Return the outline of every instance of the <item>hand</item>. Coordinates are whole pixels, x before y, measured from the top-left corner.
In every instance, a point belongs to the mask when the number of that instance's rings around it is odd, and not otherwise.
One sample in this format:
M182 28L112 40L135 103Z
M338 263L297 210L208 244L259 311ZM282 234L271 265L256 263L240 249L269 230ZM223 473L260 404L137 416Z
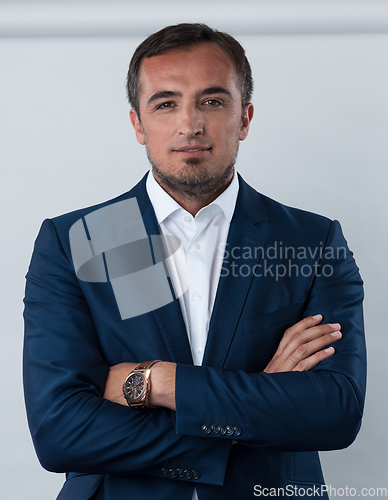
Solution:
M319 315L307 317L286 330L277 350L275 354L263 372L269 373L310 370L325 359L333 355L335 351L333 347L327 348L327 346L339 340L342 336L340 324L332 324L318 325L322 320L322 315Z
M176 364L161 361L152 366L150 375L151 389L149 396L149 404L153 406L161 406L175 410L175 380ZM122 387L128 375L140 363L132 363L126 362L110 367L105 386L103 397L113 402L126 406L128 405L123 395Z

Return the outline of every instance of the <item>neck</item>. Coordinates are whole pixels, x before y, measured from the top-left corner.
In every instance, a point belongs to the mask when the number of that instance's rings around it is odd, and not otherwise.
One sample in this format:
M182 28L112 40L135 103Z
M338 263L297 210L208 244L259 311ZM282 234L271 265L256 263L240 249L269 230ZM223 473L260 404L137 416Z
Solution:
M157 172L153 169L154 178L163 189L165 191L184 209L194 217L202 208L210 204L222 194L232 182L234 173L234 169L231 173L225 180L223 184L212 191L204 194L193 192L188 192L181 190L175 189L158 176Z

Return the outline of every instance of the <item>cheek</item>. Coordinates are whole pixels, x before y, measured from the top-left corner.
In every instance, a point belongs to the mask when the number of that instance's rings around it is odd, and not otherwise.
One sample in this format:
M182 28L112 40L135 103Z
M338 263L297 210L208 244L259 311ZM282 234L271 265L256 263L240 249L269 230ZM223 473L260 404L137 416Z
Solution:
M239 142L240 132L240 127L233 123L223 127L218 130L218 142L221 146L225 152L234 152Z
M161 150L166 149L171 142L171 128L168 124L162 121L157 124L158 125L153 124L153 126L144 127L144 133L146 142L149 149L157 150Z
M156 151L159 147L159 142L163 142L161 140L161 134L159 134L152 129L154 128L149 127L145 127L144 130L144 136L146 145L149 150Z

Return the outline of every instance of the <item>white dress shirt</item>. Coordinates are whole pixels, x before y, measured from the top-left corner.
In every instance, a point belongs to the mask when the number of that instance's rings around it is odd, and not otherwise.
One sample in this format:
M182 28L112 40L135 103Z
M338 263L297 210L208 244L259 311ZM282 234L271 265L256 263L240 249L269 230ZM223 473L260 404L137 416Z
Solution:
M150 170L146 184L146 189L156 214L157 219L162 235L172 235L179 238L182 243L183 255L178 253L175 259L169 260L169 269L175 290L184 288L188 277L188 287L185 293L179 297L182 312L191 349L194 365L201 365L206 344L209 326L222 266L224 251L227 240L230 224L235 208L239 187L237 174L235 174L231 183L223 193L209 205L201 209L194 217L184 209L158 184ZM196 489L191 500L197 500Z
M186 262L187 270L176 260L174 268L170 265L170 270L172 281L184 282L183 273L188 272L188 289L179 299L191 349L194 365L201 365L205 348L210 320L215 298L221 270L224 251L228 235L230 223L234 212L239 188L237 175L234 175L232 182L224 192L208 206L202 208L194 217L180 206L171 196L164 191L154 178L151 170L147 179L146 188L156 214L157 220L163 235L173 235L181 240ZM175 289L180 288L175 283Z

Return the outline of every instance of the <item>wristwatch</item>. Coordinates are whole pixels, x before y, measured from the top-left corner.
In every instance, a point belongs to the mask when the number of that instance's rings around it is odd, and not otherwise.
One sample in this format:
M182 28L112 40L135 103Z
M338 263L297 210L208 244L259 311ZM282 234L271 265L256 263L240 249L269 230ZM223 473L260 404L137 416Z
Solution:
M130 372L123 385L123 394L129 406L139 409L154 408L148 404L148 400L150 389L150 375L151 367L160 360L156 360L152 361L147 361L140 364L132 371Z

